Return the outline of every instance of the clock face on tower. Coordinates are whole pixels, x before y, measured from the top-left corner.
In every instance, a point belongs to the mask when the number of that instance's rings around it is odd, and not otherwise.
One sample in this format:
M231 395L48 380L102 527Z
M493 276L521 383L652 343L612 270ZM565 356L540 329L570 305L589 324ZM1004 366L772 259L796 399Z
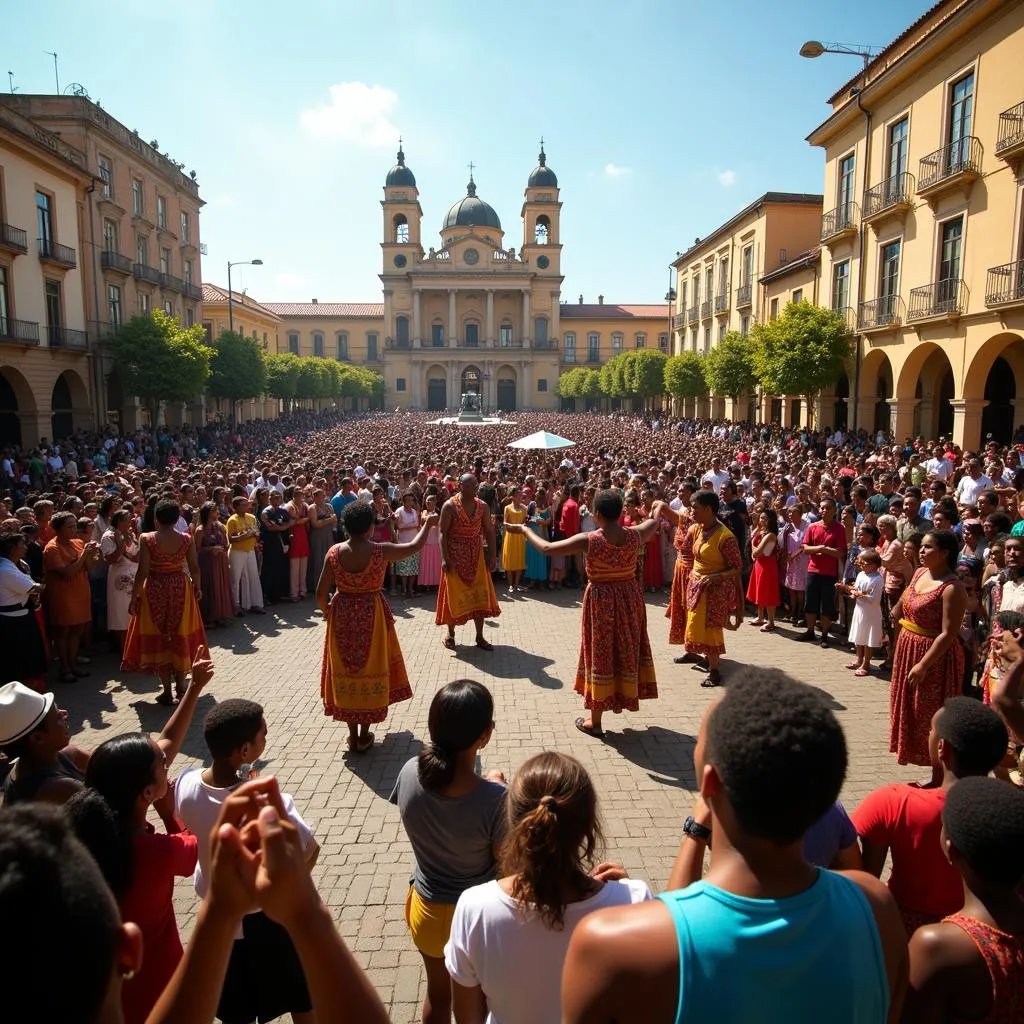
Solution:
M542 269L547 269L550 263L549 258L545 255L541 255L537 257L537 264L538 268Z
M395 266L399 268L405 267L407 262L407 257L403 254L395 254L393 261Z
M464 253L464 260L466 264L473 265L477 264L479 260L479 253L477 249L473 248L467 248Z

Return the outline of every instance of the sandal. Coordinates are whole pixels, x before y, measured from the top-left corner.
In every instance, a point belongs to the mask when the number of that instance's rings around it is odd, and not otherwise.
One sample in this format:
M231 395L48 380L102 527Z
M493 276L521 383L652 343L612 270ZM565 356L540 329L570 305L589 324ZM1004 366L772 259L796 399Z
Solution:
M749 625L759 627L765 624L763 619L753 619L749 621Z
M365 735L367 736L358 738L355 748L355 752L360 753L365 753L374 745L374 735L372 732Z
M854 677L865 677L869 675L869 671L863 668L858 668L854 673Z
M454 637L450 636L446 636L442 641L442 646L450 650L455 650L456 646Z
M475 646L485 651L493 651L493 645L483 638L478 638L475 642Z
M707 673L709 665L706 659L702 659L701 661L694 663L691 667L692 671L703 672Z
M845 665L846 670L855 670L859 667L860 663L859 661L851 663Z
M722 680L719 670L715 669L710 671L706 679L702 680L701 685L702 688L712 688L721 686Z
M168 706L172 707L176 705L176 701L169 693L161 692L155 699L156 703L164 706Z
M59 681L66 684L72 684L77 682L77 676L72 672L60 674Z
M593 738L600 739L604 738L604 730L595 730L592 725L588 726L585 721L585 718L581 716L574 720L574 725L577 730L584 734Z
M770 633L774 632L775 628L773 624L766 623L762 625L759 631L762 633Z

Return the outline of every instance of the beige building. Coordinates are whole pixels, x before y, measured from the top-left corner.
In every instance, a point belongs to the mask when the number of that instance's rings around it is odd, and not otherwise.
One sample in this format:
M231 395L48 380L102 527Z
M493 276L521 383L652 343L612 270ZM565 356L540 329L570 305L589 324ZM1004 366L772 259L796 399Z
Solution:
M93 392L83 288L83 274L82 203L90 175L84 153L22 116L16 109L0 104L0 444L32 445L93 425Z
M822 303L857 318L858 350L851 397L851 424L868 428L890 427L900 439L913 434L950 435L963 446L976 447L988 434L1007 442L1024 416L1024 308L1024 76L1024 5L1013 0L945 0L936 4L830 98L832 113L807 139L826 151L825 211L821 221Z
M706 353L731 330L747 335L753 323L768 316L759 282L765 274L788 265L797 254L806 252L818 243L823 196L799 193L767 192L702 239L698 239L673 262L676 279L672 316L673 353L688 351ZM733 400L722 396L684 400L682 414L743 419L753 416L753 396L740 399L739 408L733 408Z
M85 96L27 95L0 95L0 109L16 112L84 154L91 180L86 183L80 218L82 245L80 262L90 350L94 361L98 422L115 418L128 430L140 424L144 412L138 402L123 393L115 372L103 352L102 342L112 330L131 317L160 307L188 325L202 321L201 254L199 215L202 205L196 180L154 145L130 130ZM199 411L168 407L167 420L172 424Z

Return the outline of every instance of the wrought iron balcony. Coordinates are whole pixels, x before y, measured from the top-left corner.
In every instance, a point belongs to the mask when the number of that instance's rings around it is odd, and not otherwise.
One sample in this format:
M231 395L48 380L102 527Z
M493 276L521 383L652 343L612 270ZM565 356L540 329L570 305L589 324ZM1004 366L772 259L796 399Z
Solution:
M27 235L26 231L4 223L0 223L0 249L17 253L23 254L28 252Z
M714 310L716 314L728 313L730 306L730 294L731 290L727 288L722 292L714 297Z
M48 326L46 331L49 347L82 351L87 350L88 338L86 332L53 326Z
M563 349L561 360L564 363L570 363L574 364L576 361L576 354L575 349L569 350Z
M982 154L983 150L980 142L975 136L965 136L922 158L919 164L917 193L922 196L934 195L970 183L981 175Z
M558 345L557 339L550 338L546 340L534 340L531 347L535 350L548 351L557 349Z
M38 322L29 322L7 317L0 317L0 343L15 344L26 346L38 346L40 342L39 326Z
M390 349L411 349L411 339L397 339L389 337L385 339L385 348Z
M184 291L184 280L168 273L161 272L159 276L161 286L166 290L181 293Z
M752 293L753 291L752 284L748 283L737 288L736 303L737 308L744 308L752 305Z
M847 202L829 211L822 216L821 225L820 240L827 243L839 241L856 233L859 220L859 208L855 202Z
M969 296L967 288L963 280L959 278L949 278L911 289L907 318L910 321L942 317L957 317L966 312Z
M600 362L600 350L592 350L588 351L587 358L587 362L591 364L595 364Z
M709 298L701 303L701 319L705 319L710 317L712 313L712 302Z
M858 329L863 332L890 329L901 325L905 317L905 306L899 295L889 295L862 302L859 307L858 324Z
M184 294L189 298L196 300L202 300L202 290L201 286L196 284L185 281L184 286Z
M101 266L105 269L126 275L130 275L132 271L132 267L130 259L116 252L110 251L103 251L101 254Z
M840 307L833 307L833 311L842 317L845 323L848 335L853 335L857 333L857 319L856 312L851 306L842 306Z
M685 313L681 313L677 314L672 317L672 329L678 329L684 326L686 321Z
M1024 260L1019 260L1012 263L989 269L987 274L985 304L990 307L1024 304Z
M997 156L1008 160L1024 153L1024 101L1000 114L995 151Z
M75 250L67 246L62 245L56 242L51 238L39 238L39 260L71 269L75 268L77 264Z
M161 279L160 271L145 264L136 262L132 266L132 271L133 277L137 280L141 280L160 285Z
M88 334L91 345L95 347L107 341L118 330L121 325L103 321L88 321Z
M886 217L905 214L913 205L912 197L916 187L914 176L908 172L903 172L887 179L865 192L863 206L863 222L867 224L878 221Z
M696 304L688 308L687 315L688 322L693 323L699 319L699 306Z

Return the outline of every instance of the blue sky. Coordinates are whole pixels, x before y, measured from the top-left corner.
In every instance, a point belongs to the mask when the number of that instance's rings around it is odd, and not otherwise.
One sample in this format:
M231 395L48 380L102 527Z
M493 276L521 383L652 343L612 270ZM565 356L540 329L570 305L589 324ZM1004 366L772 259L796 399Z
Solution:
M803 139L827 115L826 97L858 69L858 58L826 55L812 62L796 55L805 38L881 46L929 7L927 0L859 0L851 5L804 0L643 0L628 5L600 0L521 0L514 4L444 0L427 3L234 0L169 3L159 0L39 0L34 4L7 0L2 54L21 93L54 91L52 51L58 52L61 88L76 81L121 122L197 172L203 199L204 280L225 284L225 260L264 259L264 267L233 270L233 283L265 301L379 301L382 184L402 133L407 162L416 174L424 214L423 245L438 245L438 229L449 206L465 195L468 162L474 161L478 192L501 216L506 247L522 245L522 194L543 134L549 164L560 177L565 298L652 303L665 296L670 259L766 190L821 192L823 156Z

